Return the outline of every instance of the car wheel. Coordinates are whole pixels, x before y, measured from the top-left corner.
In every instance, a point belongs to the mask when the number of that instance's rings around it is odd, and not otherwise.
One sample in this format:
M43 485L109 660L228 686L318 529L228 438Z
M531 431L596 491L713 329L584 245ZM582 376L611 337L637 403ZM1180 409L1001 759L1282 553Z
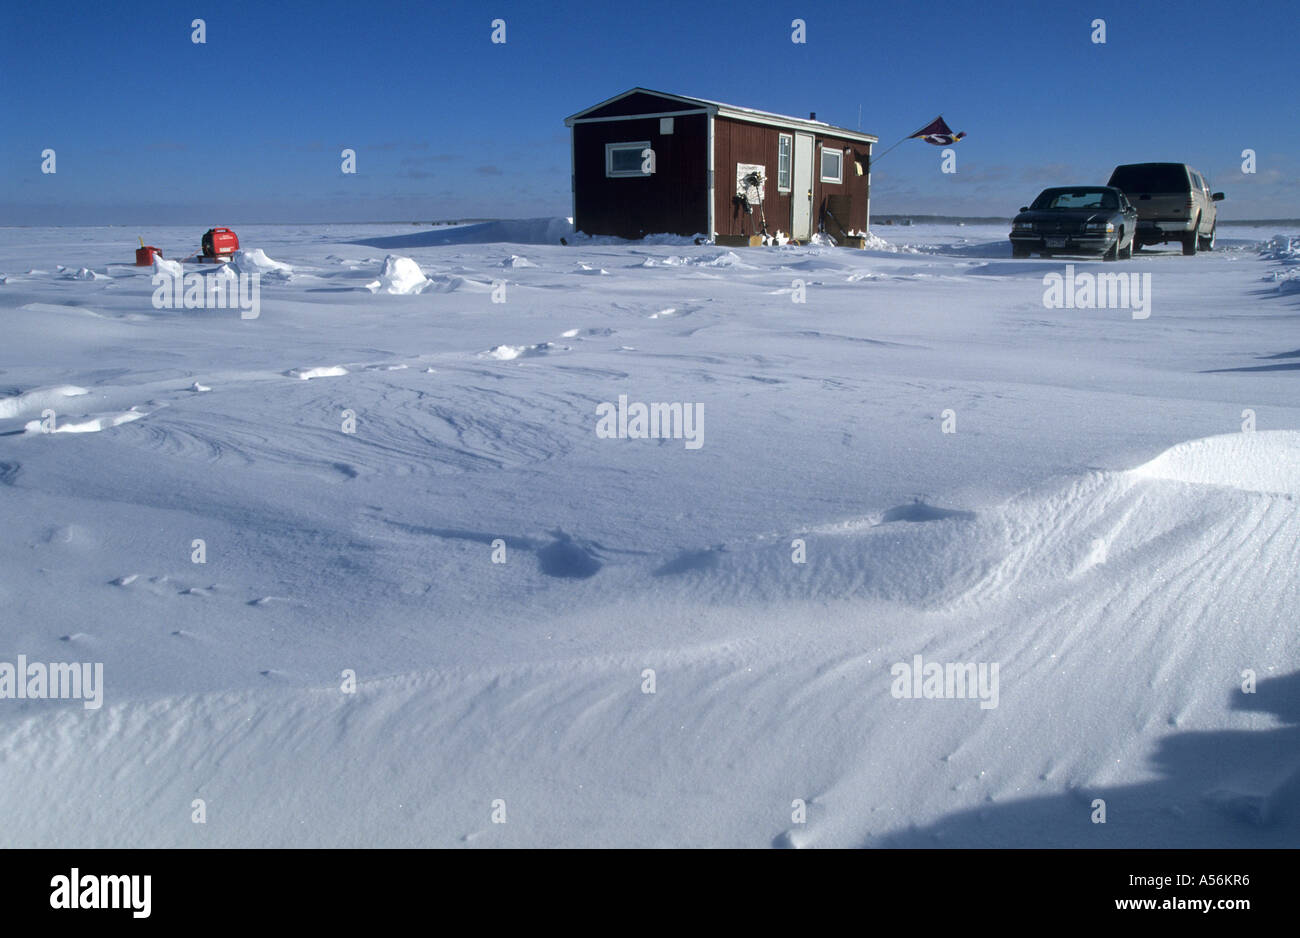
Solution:
M1131 259L1134 248L1134 240L1130 239L1129 246L1119 250L1118 255L1120 259L1126 260ZM1122 240L1123 234L1121 229L1120 239Z
M1031 251L1028 247L1024 247L1012 244L1012 258L1027 258L1031 255Z
M1217 221L1212 227L1208 238L1199 238L1198 249L1204 251L1212 251L1215 245L1216 237Z
M1182 236L1182 253L1186 256L1192 256L1196 254L1199 235L1198 235L1200 220L1198 216L1197 221L1191 232L1187 233Z
M1102 255L1102 261L1114 261L1118 259L1119 253L1119 239L1117 238Z

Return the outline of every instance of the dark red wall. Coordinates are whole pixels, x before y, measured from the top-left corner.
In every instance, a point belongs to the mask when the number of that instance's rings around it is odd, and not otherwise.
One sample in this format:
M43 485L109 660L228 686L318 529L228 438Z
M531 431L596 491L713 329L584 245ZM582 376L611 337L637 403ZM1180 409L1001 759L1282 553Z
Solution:
M575 228L585 233L635 238L657 233L688 235L707 232L707 164L708 130L706 113L674 117L674 133L661 135L659 117L574 124ZM656 173L650 177L605 177L605 143L649 140L656 156ZM659 105L667 103L656 98Z
M752 235L749 220L735 200L736 163L760 164L765 166L767 182L763 209L770 234L779 230L789 235L792 231L792 193L777 193L778 135L793 131L719 117L715 121L715 229L721 235ZM868 145L814 132L813 231L820 230L826 197L833 194L846 194L852 197L849 228L865 232L867 225L867 201ZM838 184L820 182L819 149L822 143L841 150L848 146L852 152L844 155L843 182ZM857 176L854 165L855 160L863 165L863 176ZM753 218L756 226L760 218L757 207Z

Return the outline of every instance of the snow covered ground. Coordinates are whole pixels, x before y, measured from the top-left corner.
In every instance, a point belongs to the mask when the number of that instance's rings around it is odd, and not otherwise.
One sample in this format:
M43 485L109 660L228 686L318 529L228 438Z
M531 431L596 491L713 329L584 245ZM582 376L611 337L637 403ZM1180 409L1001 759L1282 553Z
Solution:
M136 232L104 229L0 229L0 662L102 662L102 702L0 698L0 828L7 846L465 845L972 846L1300 846L1300 392L1300 252L1269 241L1278 231L1225 227L1212 255L1153 250L1114 264L1079 258L1011 260L1004 227L878 227L889 250L569 241L554 220L446 229L405 226L235 226L246 250L237 272L260 275L259 310L154 308L150 268L131 267ZM1149 318L1123 308L1047 308L1045 274L1148 274ZM621 399L689 408L701 443L598 435L598 408ZM910 696L916 659L997 677L964 700ZM193 251L200 229L141 231L171 259Z

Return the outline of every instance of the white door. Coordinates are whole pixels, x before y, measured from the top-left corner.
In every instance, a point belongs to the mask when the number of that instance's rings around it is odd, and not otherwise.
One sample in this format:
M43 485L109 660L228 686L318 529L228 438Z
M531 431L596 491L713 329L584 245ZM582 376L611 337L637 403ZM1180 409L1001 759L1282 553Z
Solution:
M792 217L792 237L802 241L810 239L812 232L812 206L814 139L812 135L796 133L795 137L793 158Z

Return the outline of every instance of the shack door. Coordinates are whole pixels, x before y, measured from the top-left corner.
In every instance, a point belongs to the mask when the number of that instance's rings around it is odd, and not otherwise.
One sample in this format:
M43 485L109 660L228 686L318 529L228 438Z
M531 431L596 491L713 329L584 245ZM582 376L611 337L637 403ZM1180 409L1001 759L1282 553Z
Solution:
M812 135L795 133L793 164L792 213L792 237L801 241L807 241L812 236L812 212L814 139Z

